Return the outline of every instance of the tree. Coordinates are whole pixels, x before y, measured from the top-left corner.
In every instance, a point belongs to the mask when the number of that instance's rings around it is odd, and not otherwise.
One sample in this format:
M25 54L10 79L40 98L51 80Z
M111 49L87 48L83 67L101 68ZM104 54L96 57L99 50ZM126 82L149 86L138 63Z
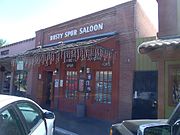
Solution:
M0 47L6 43L6 40L0 39Z

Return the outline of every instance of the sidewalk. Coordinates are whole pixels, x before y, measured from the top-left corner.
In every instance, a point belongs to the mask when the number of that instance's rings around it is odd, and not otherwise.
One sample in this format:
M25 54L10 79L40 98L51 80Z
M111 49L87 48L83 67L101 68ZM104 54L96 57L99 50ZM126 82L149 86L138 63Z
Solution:
M54 112L56 116L56 127L67 130L71 132L75 133L79 135L109 135L109 131L111 124L110 122L106 121L99 120L92 118L87 117L79 118L74 114L65 112L61 112L55 111Z

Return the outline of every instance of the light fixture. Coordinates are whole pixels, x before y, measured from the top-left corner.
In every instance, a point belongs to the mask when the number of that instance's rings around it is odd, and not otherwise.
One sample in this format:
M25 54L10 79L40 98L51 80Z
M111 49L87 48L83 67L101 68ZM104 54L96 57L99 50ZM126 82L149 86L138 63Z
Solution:
M83 73L84 73L85 69L85 67L81 67L80 71L78 72Z
M82 69L81 68L79 72L82 73Z
M58 73L58 69L57 68L53 71L53 75L57 75Z

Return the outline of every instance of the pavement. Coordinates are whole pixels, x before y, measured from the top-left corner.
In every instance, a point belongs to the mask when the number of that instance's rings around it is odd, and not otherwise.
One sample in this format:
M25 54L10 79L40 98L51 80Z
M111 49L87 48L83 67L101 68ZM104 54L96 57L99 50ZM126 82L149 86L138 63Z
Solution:
M75 115L77 114L65 112L53 111L54 112L56 117L55 126L55 135L109 135L109 133L110 127L112 123L108 121L99 120L94 118L86 117L79 117Z

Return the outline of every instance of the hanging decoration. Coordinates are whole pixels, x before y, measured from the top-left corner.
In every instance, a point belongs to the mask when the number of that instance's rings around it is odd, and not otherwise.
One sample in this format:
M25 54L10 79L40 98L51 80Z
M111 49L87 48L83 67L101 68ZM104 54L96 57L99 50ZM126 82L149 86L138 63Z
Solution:
M112 62L113 56L113 51L112 49L104 48L104 47L92 44L85 45L81 43L82 44L73 43L75 44L65 45L60 45L55 47L43 48L39 48L36 50L30 50L28 53L28 51L23 55L17 57L16 60L19 59L23 59L24 63L25 61L25 66L41 65L51 65L53 62L57 64L58 63L59 63L61 59L64 63L69 62L75 62L79 60L82 61L86 61L84 60L91 61L100 61L108 63ZM15 63L14 61L13 64Z

